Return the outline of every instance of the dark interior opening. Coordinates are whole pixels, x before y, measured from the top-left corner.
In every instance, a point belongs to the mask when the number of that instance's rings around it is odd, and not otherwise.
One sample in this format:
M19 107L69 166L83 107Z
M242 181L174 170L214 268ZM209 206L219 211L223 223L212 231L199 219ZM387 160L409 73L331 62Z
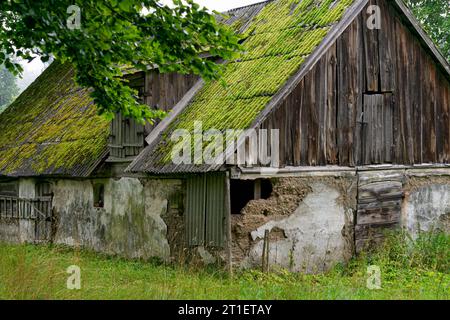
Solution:
M242 209L245 207L248 202L254 199L254 180L231 180L230 184L231 210L231 214L240 214Z
M261 198L264 199L268 199L271 195L273 190L271 181L268 179L261 179Z
M49 182L45 181L40 181L36 183L35 188L35 193L37 197L48 197L53 195L51 189L51 185Z
M13 197L18 197L18 181L16 180L2 180L0 183L0 196Z
M268 199L272 192L272 182L268 179L258 179L256 180L231 180L230 186L231 214L240 214L242 209L246 206L249 201L257 199Z
M94 207L97 208L103 208L104 206L104 185L100 183L96 183L98 184L95 184L93 189L94 193Z

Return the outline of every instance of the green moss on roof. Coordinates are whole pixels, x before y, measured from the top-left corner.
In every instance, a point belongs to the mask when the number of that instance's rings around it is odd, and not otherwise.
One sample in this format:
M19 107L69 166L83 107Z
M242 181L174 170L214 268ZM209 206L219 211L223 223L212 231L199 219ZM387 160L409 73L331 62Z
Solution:
M240 60L231 62L226 65L223 78L227 84L227 88L218 82L212 82L205 85L196 97L177 118L170 126L154 150L159 156L156 165L163 165L171 162L171 152L173 144L170 140L171 132L177 129L186 129L192 132L194 121L202 121L204 130L213 129L223 130L228 129L247 129L271 99L282 87L291 76L297 72L304 61L322 41L332 26L337 23L354 0L278 0L267 4L253 19L250 25L245 32L243 45L246 52Z
M83 175L107 152L107 145L109 133L109 122L97 114L88 90L79 88L73 80L73 70L70 65L53 62L32 85L20 95L13 104L0 114L0 175L23 176L46 175L53 174L74 176Z

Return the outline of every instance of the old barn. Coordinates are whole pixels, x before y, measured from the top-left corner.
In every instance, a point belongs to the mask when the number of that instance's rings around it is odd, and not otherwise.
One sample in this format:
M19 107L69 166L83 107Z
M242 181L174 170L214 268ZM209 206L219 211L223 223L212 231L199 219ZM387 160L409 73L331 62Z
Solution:
M334 263L346 260L369 244L380 241L387 230L403 227L411 233L438 228L448 232L450 221L450 66L408 10L400 0L274 0L233 10L220 19L241 34L245 52L239 60L226 62L223 76L227 87L218 82L205 83L193 75L161 74L155 69L126 75L131 85L149 107L170 110L169 116L155 126L144 126L118 115L111 124L97 116L88 90L79 88L73 81L73 68L54 62L0 117L0 239L13 242L43 241L88 247L99 251L131 257L177 259L185 255L198 257L207 262L222 261L245 267L258 266L262 263L276 264L294 271L316 272L326 270ZM242 162L174 163L175 133L182 131L194 134L199 123L203 132L212 130L218 135L241 130L270 133L268 139L258 139L256 150L250 137L238 136L233 146L224 148L225 159L239 157L239 149L245 154ZM277 155L276 161L261 162L256 154L263 150ZM196 149L193 141L188 150Z

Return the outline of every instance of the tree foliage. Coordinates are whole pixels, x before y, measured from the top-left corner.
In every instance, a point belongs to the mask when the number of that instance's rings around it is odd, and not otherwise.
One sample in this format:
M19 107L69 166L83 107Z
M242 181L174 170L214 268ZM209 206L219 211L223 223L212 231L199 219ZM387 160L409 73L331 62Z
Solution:
M5 66L0 66L0 112L2 112L5 107L11 103L18 93L19 91L16 81L15 77Z
M414 14L427 32L438 46L445 57L450 61L450 0L405 0L408 6L410 7Z
M241 48L238 37L228 27L218 24L214 16L190 0L172 0L174 5L170 7L154 0L2 0L0 4L0 52L5 51L7 55L0 53L0 62L16 75L22 71L21 66L10 59L10 55L31 61L37 54L45 62L52 56L61 61L72 63L76 71L76 79L79 85L92 89L92 95L100 113L112 118L115 112L138 119L154 119L163 116L163 112L140 104L135 97L136 92L129 87L123 79L124 68L143 70L154 64L163 72L195 73L207 80L220 78L221 68L214 60L235 58ZM76 5L80 10L79 16L72 5ZM75 23L80 16L80 29ZM205 52L216 59L206 58Z

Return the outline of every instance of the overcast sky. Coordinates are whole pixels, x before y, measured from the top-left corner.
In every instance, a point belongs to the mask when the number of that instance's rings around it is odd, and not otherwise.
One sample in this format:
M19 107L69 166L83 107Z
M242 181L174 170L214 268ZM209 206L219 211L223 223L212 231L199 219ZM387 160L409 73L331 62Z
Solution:
M225 11L230 9L244 6L249 5L255 3L261 2L264 0L196 0L197 3L208 8L212 10L221 11ZM24 70L25 70L23 79L19 80L18 83L19 87L23 88L29 85L43 70L43 66L39 59L35 59L32 63L24 63ZM167 3L171 3L171 0L162 0L162 2Z

